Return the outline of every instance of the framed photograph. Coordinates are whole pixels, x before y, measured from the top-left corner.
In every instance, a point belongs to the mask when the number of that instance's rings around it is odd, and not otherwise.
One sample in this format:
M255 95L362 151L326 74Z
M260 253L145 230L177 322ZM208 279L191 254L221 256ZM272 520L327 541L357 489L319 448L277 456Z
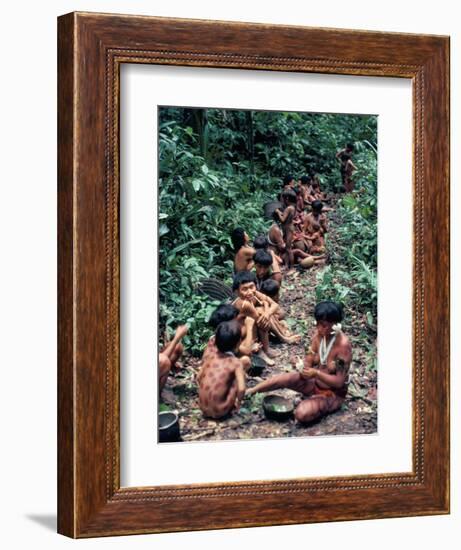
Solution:
M448 37L73 12L58 19L58 282L58 532L74 538L449 513L449 41Z

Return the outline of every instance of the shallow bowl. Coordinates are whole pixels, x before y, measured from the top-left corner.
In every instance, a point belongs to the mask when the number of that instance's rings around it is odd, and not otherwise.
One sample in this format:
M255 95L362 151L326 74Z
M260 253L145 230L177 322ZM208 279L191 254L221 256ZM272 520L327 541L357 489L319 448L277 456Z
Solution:
M288 419L292 416L294 410L294 406L291 400L285 398L279 395L273 394L265 396L262 403L264 412L266 417L271 420L284 421Z

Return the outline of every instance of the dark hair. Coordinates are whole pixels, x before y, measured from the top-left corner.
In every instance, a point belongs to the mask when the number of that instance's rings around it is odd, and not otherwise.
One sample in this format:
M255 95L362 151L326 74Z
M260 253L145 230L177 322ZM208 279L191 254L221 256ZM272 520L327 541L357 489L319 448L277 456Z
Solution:
M294 178L293 175L286 175L283 179L283 183L284 185L288 185Z
M252 282L252 283L256 284L256 276L253 272L247 271L240 271L234 275L232 288L234 292L235 291L239 289L240 285Z
M237 345L241 339L241 328L238 322L232 320L230 321L226 321L219 324L216 331L215 342L217 347L219 351L223 353L234 350Z
M273 261L273 259L271 253L265 250L260 249L259 248L254 255L254 260L255 264L257 264L268 267L272 265Z
M354 144L352 143L347 143L346 146L347 149L353 151L354 149Z
M266 237L267 236L262 235L256 237L253 242L253 247L256 249L265 249L268 247L269 243Z
M264 281L263 282L260 287L260 291L266 295L270 297L275 297L279 291L280 287L279 283L273 279L269 278Z
M340 157L341 161L347 161L351 159L351 155L345 152L343 152Z
M239 228L234 229L231 234L231 239L233 244L234 250L236 253L245 243L245 233L244 229L239 227Z
M301 176L300 180L303 185L307 185L309 182L309 177L306 175L302 175L304 176Z
M290 189L291 190L287 190L282 193L282 197L286 198L288 202L295 203L297 198L296 192Z
M236 318L239 312L239 310L234 306L230 304L220 304L212 314L209 320L209 325L215 329L216 329L219 324L226 321L229 321Z
M314 311L314 316L317 321L325 321L333 323L337 323L342 321L343 317L343 308L342 304L330 301L324 301L317 304Z
M321 212L323 208L323 204L322 201L318 200L314 200L312 203L312 208L313 212L317 212L319 213Z

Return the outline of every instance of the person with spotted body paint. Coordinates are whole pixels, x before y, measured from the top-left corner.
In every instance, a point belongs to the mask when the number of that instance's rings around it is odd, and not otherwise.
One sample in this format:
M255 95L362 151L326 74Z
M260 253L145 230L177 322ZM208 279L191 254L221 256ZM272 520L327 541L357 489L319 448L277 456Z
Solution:
M238 321L234 320L221 322L217 328L215 337L216 353L210 354L204 359L199 376L199 406L205 416L210 418L217 419L223 418L233 411L238 410L245 394L245 372L242 360L236 356L242 339L241 327Z

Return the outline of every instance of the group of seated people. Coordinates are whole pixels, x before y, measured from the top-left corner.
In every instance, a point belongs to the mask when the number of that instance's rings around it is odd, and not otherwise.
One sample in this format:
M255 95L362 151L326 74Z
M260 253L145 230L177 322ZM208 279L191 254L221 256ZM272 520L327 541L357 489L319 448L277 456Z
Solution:
M239 297L240 305L224 304L217 307L209 322L215 329L215 333L210 339L204 352L200 369L197 378L200 409L206 417L217 419L222 418L238 410L244 398L258 392L264 392L286 388L299 392L304 398L295 409L295 419L301 423L309 423L340 408L347 394L349 370L352 358L351 344L347 336L342 332L340 323L343 317L342 305L327 301L318 303L314 312L316 323L315 332L304 358L303 369L272 376L247 389L246 384L246 373L251 364L251 355L259 348L255 333L266 333L270 322L264 311L254 317L253 307L248 305L256 294L255 284L248 281L239 285L245 289L238 292L246 294L246 300Z
M324 204L329 198L320 190L320 182L317 175L313 174L309 176L303 176L296 182L292 175L284 177L282 190L279 197L284 207L275 210L273 216L274 222L269 231L269 237L271 244L278 253L284 257L285 264L290 268L297 263L305 267L310 267L315 264L324 263L325 259L325 235L328 231L327 220L325 212L332 209Z
M348 373L352 356L349 338L341 331L342 306L333 302L320 302L315 309L316 330L304 360L304 369L270 377L251 388L246 387L246 374L251 366L253 354L259 355L270 368L280 353L269 345L271 336L285 343L298 343L302 336L291 333L284 319L285 315L279 305L279 297L283 279L282 265L289 271L296 262L306 268L325 262L325 238L328 228L323 202L328 198L321 192L318 178L304 176L296 183L292 176L286 176L280 196L283 207L274 211L273 222L267 234L256 237L251 246L249 235L241 228L234 229L231 236L235 254L234 261L233 289L235 297L232 303L221 304L213 313L209 322L214 331L204 350L200 369L197 375L199 406L205 416L216 419L222 418L238 410L245 395L281 388L289 388L299 392L306 398L296 407L295 416L299 422L306 423L339 409L347 393ZM165 345L160 355L160 391L163 386L169 371L175 364L182 351L180 340L188 330L184 325L177 329L174 339Z
M235 253L234 264L234 273L245 270L250 270L256 265L257 271L261 271L261 266L271 267L271 278L281 284L282 280L281 267L283 263L290 270L296 263L306 268L326 262L325 236L328 231L327 218L325 212L333 209L324 205L328 198L320 189L320 184L317 176L304 176L296 183L292 175L284 177L282 190L278 198L282 203L282 208L276 208L273 213L273 223L270 227L266 236L258 236L251 247L249 235L240 227L233 231L231 237ZM269 264L269 253L273 261ZM269 278L266 273L265 278Z

